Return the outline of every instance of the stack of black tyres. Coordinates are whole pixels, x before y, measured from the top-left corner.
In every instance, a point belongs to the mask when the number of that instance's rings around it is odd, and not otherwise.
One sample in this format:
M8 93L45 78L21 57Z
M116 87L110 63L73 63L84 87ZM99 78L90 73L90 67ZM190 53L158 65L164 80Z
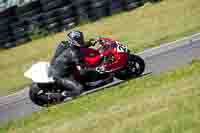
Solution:
M0 13L0 48L9 48L14 47L16 46L14 37L12 31L12 29L10 25L12 22L17 20L15 13L16 7L16 6L9 8Z
M28 29L28 25L26 21L22 21L18 20L19 21L16 21L10 24L12 31L14 40L15 40L16 45L18 45L26 42L30 40L29 35L27 31Z
M69 5L70 1L68 0L40 0L40 1L42 5L43 16L45 24L45 29L49 31L49 32L53 32L54 33L59 32L63 30L63 23L64 23L63 21L66 17L64 15L68 10L69 12L67 5ZM71 14L70 11L69 14Z
M31 40L31 34L37 29L42 32L43 29L49 32L59 32L65 29L69 29L79 24L90 21L95 21L103 17L107 16L112 15L121 11L126 10L130 10L137 7L142 5L146 0L36 0L20 7L14 6L9 8L0 13L0 48L7 48L14 47L19 44L21 44L27 41Z
M89 13L89 18L93 21L95 21L103 17L110 15L110 1L108 0L91 0L92 2L91 9Z
M144 0L121 0L125 10L131 10L143 5L144 4Z
M16 9L16 14L18 18L18 21L13 22L11 25L12 31L14 35L15 41L16 39L16 44L21 44L31 40L30 37L30 33L33 32L34 28L33 30L31 23L33 23L33 22L32 18L37 15L41 13L41 8L40 3L39 1L35 1L19 7L17 8Z
M21 20L25 19L23 20L27 21L28 25L29 25L28 28L28 32L31 34L29 35L34 34L35 30L40 29L41 29L45 26L44 19L43 15L42 8L40 1L41 0L37 0L37 1L32 2L24 6L27 6L23 8L26 10L22 11L25 13L21 14L20 20L21 18Z
M65 4L67 5L64 5L64 6L57 9L59 15L58 16L61 26L60 24L61 27L59 28L63 29L67 29L66 30L71 28L77 25L78 23L78 18L75 10L75 6L69 1L70 2Z
M123 4L122 0L109 0L110 4L110 9L109 7L110 11L109 10L110 14L111 15L116 14L124 10L122 9L124 8L122 2Z
M89 21L89 11L91 10L91 6L92 2L89 0L77 0L73 1L73 4L75 8L75 10L74 10L76 14L74 15L77 16L77 20L79 24L84 23Z

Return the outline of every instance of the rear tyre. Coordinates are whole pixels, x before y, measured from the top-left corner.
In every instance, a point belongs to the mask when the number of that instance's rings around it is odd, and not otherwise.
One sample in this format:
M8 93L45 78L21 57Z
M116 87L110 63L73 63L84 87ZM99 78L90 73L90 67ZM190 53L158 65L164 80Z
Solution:
M60 94L62 93L55 92L53 91L51 87L53 87L49 84L41 84L33 83L30 88L29 95L30 98L32 102L40 106L47 106L59 103L63 101L64 99L64 97Z
M34 83L30 86L29 95L30 98L32 102L40 106L45 106L54 105L62 102L66 99L70 98L75 98L81 94L83 89L81 84L73 80L66 80L64 81L60 81L64 83L54 84L42 84ZM64 84L64 86L62 85L60 84Z
M126 68L126 69L120 71L116 73L115 72L115 77L121 80L125 80L129 79L134 76L135 77L139 77L144 72L145 68L145 63L143 59L139 56L135 55L130 55L129 57L128 64Z
M30 86L29 95L29 96L32 102L40 106L43 106L48 104L49 103L48 96L45 96L43 91L45 91L39 87L38 84L34 83Z

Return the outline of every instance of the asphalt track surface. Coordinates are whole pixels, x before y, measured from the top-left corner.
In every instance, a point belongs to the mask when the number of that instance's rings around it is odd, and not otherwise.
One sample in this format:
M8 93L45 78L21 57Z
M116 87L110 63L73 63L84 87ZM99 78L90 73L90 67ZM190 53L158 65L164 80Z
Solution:
M157 47L150 49L145 50L144 52L138 53L145 61L146 63L146 69L144 74L159 74L167 71L172 70L180 66L190 63L194 59L200 59L200 34L195 34L195 35L188 37L182 39L171 43L161 45L160 47ZM22 117L27 116L35 112L42 110L42 108L34 104L29 100L28 93L28 87L14 94L8 96L0 97L0 123L8 122L10 120L18 119ZM108 86L114 85L121 82L122 81L116 80L111 84L107 85ZM101 88L100 88L96 90L101 90ZM87 92L90 93L92 92Z

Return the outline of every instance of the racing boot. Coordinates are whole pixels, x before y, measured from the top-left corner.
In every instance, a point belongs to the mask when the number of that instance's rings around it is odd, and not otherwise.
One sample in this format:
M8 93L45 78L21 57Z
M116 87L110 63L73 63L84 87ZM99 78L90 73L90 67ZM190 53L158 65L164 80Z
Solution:
M66 78L60 78L62 79L57 79L56 81L61 87L62 85L62 89L64 90L62 94L63 96L68 97L76 97L80 95L83 90L83 86L81 84L76 81L72 79Z

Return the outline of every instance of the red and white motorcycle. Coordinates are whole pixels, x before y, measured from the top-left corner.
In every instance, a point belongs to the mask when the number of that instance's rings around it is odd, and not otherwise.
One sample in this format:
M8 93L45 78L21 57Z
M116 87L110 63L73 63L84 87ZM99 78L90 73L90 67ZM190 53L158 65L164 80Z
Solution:
M81 48L81 50L84 54L84 62L85 62L83 67L95 68L98 73L89 73L85 75L80 75L79 70L76 65L73 67L72 74L75 80L82 84L84 87L83 93L89 90L111 83L114 77L121 80L126 80L132 77L138 77L144 72L145 68L145 63L143 59L135 54L131 54L127 46L125 46L117 41L113 40L109 38L100 38L95 41L99 47L97 48ZM59 103L66 99L57 99L55 95L60 95L63 93L64 89L57 86L55 82L52 77L48 77L48 73L49 63L47 62L39 62L33 65L29 70L25 72L24 76L32 80L33 82L30 88L30 93L29 91L30 99L36 104L42 106L49 104ZM101 73L102 69L98 66L103 66L103 73ZM68 96L67 99L72 96ZM71 87L76 87L75 85ZM69 90L70 92L70 87Z

